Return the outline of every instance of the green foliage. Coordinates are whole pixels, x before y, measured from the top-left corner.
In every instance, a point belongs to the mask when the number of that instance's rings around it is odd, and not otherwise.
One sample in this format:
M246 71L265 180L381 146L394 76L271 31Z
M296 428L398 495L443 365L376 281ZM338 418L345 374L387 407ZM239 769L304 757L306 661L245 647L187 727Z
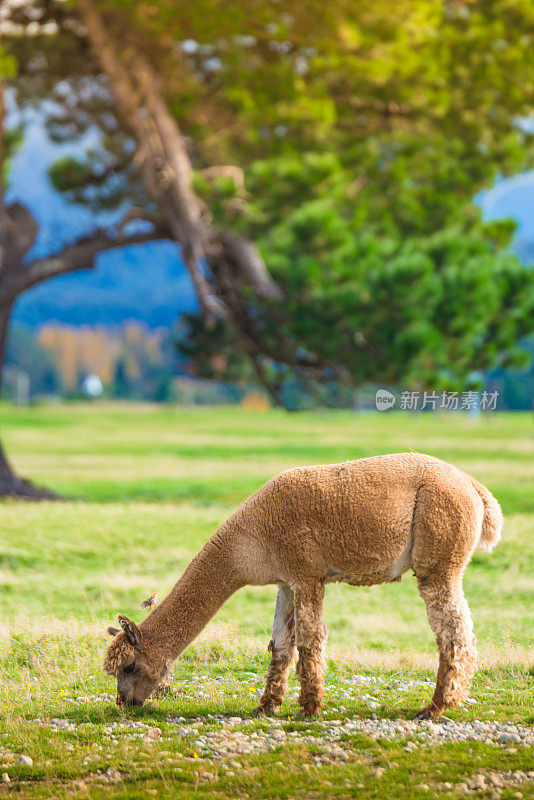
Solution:
M12 77L16 71L16 62L15 58L11 55L5 52L4 48L0 45L0 80L6 78Z
M533 137L516 121L533 110L534 70L530 55L533 37L531 0L511 5L506 0L440 3L435 0L406 0L376 4L285 2L283 10L267 0L233 4L231 15L225 5L205 0L193 10L184 2L153 2L141 5L130 0L103 0L102 6L114 9L160 70L171 107L186 131L204 142L199 161L235 159L246 168L246 192L221 179L210 185L201 175L196 180L219 224L230 225L258 242L271 270L286 292L282 325L280 312L264 306L254 309L269 353L275 362L281 339L291 350L316 353L321 363L340 362L352 381L402 382L402 386L465 387L480 380L480 370L519 362L518 339L532 328L534 285L532 273L506 252L513 230L512 224L483 225L471 198L498 174L509 174L532 166ZM235 376L237 339L230 330L203 330L201 322L189 320L188 348L202 370L218 351L228 363L228 377Z
M363 186L353 198L349 178L338 155L311 153L302 157L257 161L250 166L248 188L253 201L235 227L256 237L273 274L286 293L285 325L268 307L259 310L264 338L271 353L276 352L279 337L320 356L324 362L341 364L353 380L359 383L378 381L402 386L464 389L481 382L481 372L496 367L517 366L526 359L519 340L531 331L534 308L534 273L506 250L515 227L510 221L481 224L474 210L458 219L452 195L447 198L451 206L447 225L434 227L427 203L416 201L410 186L405 190L400 207L412 206L419 215L418 226L393 218L393 206L381 209L383 195ZM197 362L219 352L235 360L236 338L230 330L212 333L190 319L189 354L197 353ZM225 202L220 193L212 193L212 207L222 223ZM280 220L280 207L287 211Z
M129 137L117 120L115 100L88 49L86 41L80 33L74 4L43 0L35 0L30 10L27 6L14 7L11 11L12 20L22 27L32 24L33 19L39 19L43 26L52 26L52 30L42 35L16 35L6 38L6 48L16 58L19 68L18 73L11 82L17 107L22 111L31 108L36 110L43 121L50 139L55 143L73 146L74 154L66 153L48 167L48 177L57 190L65 193L68 201L85 205L94 211L114 209L126 202L142 206L148 205L136 165L132 160L132 145ZM91 145L81 154L80 142L91 131Z
M0 165L0 175L3 185L6 185L8 182L11 164L11 160L22 142L23 136L22 128L18 126L13 128L0 130L0 144L3 148L3 159Z
M78 160L70 156L63 156L48 167L48 174L50 179L55 188L59 191L66 191L78 188L91 179L92 173L89 165Z
M346 381L400 383L403 387L464 388L480 381L481 370L520 364L519 339L532 330L534 275L506 251L514 228L509 223L483 225L472 198L497 177L532 167L534 137L519 120L532 112L534 97L532 1L478 0L387 0L377 3L286 0L283 8L269 0L227 3L201 0L193 6L183 0L97 0L117 41L143 50L159 72L168 103L185 133L195 140L196 187L208 201L217 224L231 227L258 243L268 265L286 294L281 308L247 299L260 330L267 369L287 381L301 375L287 354L316 354L323 378L331 378L331 365L341 366ZM114 207L128 195L139 205L147 202L131 160L131 143L116 122L113 101L97 77L85 81L80 64L96 69L80 47L69 82L73 100L50 119L50 134L64 141L96 124L102 131L101 145L80 162L66 157L49 172L55 185L94 207ZM205 375L224 362L223 378L240 379L250 375L240 340L223 324L209 330L191 317L182 344ZM210 183L201 171L205 165L235 161L245 169L245 188L221 177ZM45 55L64 82L66 67L57 63L49 45Z
M512 255L496 251L486 231L447 228L426 237L413 237L401 242L368 234L355 238L353 226L327 200L305 205L272 231L268 244L272 249L273 273L286 285L291 296L303 298L288 324L288 334L331 362L340 361L359 382L377 380L410 386L465 387L472 371L515 360L518 338L529 329L534 308L534 278ZM504 324L504 309L514 309Z

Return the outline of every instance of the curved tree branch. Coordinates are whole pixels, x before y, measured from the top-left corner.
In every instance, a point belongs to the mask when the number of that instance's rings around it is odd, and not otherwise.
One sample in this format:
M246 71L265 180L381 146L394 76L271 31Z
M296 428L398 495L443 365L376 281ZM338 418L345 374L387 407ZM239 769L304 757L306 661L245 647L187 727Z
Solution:
M136 234L118 239L110 237L106 232L101 231L89 238L81 240L54 255L31 262L25 270L20 274L16 292L18 294L44 280L58 275L83 269L93 268L96 256L100 253L111 249L153 241L157 239L168 238L168 234L155 232Z
M137 145L137 157L147 189L158 205L175 239L181 243L184 261L193 281L204 315L207 319L227 314L223 299L215 293L203 270L203 263L214 257L213 247L218 238L223 250L230 245L230 233L227 245L221 241L221 234L212 230L204 202L194 193L191 182L193 172L185 142L177 122L170 113L159 89L157 77L142 55L125 45L119 54L109 33L109 26L93 0L78 0L78 6L92 46L114 93L119 112L133 135ZM262 297L280 298L280 291L268 273L253 245L233 236L232 240L233 258L239 267L241 282L251 286Z

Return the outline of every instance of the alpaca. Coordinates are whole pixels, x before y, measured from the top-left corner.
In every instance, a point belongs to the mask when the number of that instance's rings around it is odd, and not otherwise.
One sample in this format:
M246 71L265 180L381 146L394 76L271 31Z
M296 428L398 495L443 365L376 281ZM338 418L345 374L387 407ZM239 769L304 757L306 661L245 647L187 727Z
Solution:
M107 629L115 637L108 648L103 668L118 679L117 703L138 705L167 682L173 662L234 592L246 585L279 585L270 647L271 657L265 689L258 711L273 714L282 704L292 663L298 654L297 672L301 687L299 703L305 715L314 715L321 706L323 695L323 657L327 633L322 614L325 585L339 580L352 585L371 585L400 580L404 572L413 570L437 643L439 659L436 688L430 703L417 715L422 718L439 717L445 708L455 707L463 700L475 668L476 652L471 616L462 588L463 572L475 549L490 551L499 541L503 521L499 504L485 487L452 465L430 456L412 452L373 457L336 464L289 469L270 480L225 521L187 568L170 593L138 626L120 614L121 629Z

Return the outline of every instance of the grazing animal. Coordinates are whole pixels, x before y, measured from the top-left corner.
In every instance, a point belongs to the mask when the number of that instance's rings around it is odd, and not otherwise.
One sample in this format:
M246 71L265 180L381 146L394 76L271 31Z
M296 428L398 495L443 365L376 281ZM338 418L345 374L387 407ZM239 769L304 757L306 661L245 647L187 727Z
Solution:
M301 687L299 702L305 715L316 714L323 699L323 655L327 634L322 612L325 585L339 580L353 585L371 585L399 580L407 570L413 569L439 649L437 684L431 703L420 712L419 717L435 717L462 701L475 668L476 651L470 612L462 590L462 573L475 550L491 550L499 540L503 521L499 504L485 487L457 468L434 457L416 453L405 453L380 456L336 464L289 469L270 480L225 521L187 568L172 590L139 626L122 615L118 617L123 631L108 629L115 638L108 648L103 668L118 681L117 703L140 705L167 679L174 661L233 593L245 585L279 585L270 649L271 656L266 685L259 710L271 714L282 705L293 660L298 654L297 671Z

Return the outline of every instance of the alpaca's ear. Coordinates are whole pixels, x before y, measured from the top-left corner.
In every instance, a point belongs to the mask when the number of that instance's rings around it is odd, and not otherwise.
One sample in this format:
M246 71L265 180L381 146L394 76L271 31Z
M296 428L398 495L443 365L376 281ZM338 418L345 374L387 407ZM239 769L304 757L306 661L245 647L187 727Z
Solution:
M114 637L115 636L118 634L120 629L115 628L110 626L107 630L109 635Z
M140 630L133 622L123 615L119 614L118 617L119 622L130 644L138 649L142 649L142 638Z

